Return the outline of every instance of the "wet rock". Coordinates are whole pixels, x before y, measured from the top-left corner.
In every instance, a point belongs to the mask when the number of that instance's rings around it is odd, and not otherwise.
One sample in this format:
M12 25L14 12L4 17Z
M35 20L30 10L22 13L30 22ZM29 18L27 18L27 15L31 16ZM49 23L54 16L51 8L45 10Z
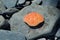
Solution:
M51 6L44 6L34 5L30 5L32 6L28 6L24 8L20 11L14 14L10 20L9 21L10 25L11 23L11 31L19 32L23 32L21 33L25 34L25 36L29 39L35 38L39 36L40 35L46 34L51 32L55 24L57 19L58 19L60 14L58 13L60 13L58 9ZM23 20L24 16L30 12L32 12L33 11L37 12L43 15L45 20L44 19L44 23L41 28L36 29L32 29L26 24L25 24Z
M0 14L0 28L2 24L3 26L3 23L5 20Z
M10 31L0 30L0 40L25 40L25 36L21 33L12 32Z
M17 0L2 0L3 4L8 8L14 7L16 4Z

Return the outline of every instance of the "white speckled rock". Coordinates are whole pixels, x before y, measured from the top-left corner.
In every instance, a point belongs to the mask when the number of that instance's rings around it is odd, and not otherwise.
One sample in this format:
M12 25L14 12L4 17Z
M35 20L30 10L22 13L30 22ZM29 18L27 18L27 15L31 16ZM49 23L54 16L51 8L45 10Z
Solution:
M56 23L56 21L59 17L60 14L58 13L60 13L58 9L51 6L45 6L33 5L33 4L30 6L28 6L24 8L20 11L14 14L10 20L9 23L10 21L11 27L11 31L20 32L24 33L27 38L30 39L37 37L40 35L46 34L51 32L53 28L55 23ZM28 27L28 25L23 22L24 15L25 15L30 12L32 12L33 11L37 12L43 15L45 19L44 21L45 21L42 27L43 28L34 29L30 29L32 28Z
M2 0L3 4L8 8L13 7L16 5L17 0Z
M0 27L2 25L5 20L1 15L0 18Z
M12 32L10 31L0 30L0 40L25 40L25 36L21 33Z

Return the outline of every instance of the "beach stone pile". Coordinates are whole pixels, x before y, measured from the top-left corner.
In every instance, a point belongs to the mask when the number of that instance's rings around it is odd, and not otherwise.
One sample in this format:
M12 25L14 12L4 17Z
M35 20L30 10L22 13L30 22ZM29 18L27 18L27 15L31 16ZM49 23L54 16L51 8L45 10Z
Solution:
M52 30L52 31L57 21L60 18L60 10L56 8L56 5L55 4L57 3L57 1L51 1L51 0L47 0L47 1L45 0L44 2L43 0L33 0L33 1L31 1L32 3L29 5L30 2L29 1L27 3L26 0L20 0L18 1L18 0L0 0L0 34L1 36L0 36L0 40L26 40L27 39L30 40L41 36L46 34L51 33ZM30 28L26 23L24 23L23 19L26 14L27 14L34 11L40 13L41 14L44 16L44 22L43 25L41 26L41 28L37 28L37 29ZM21 8L21 9L18 9L16 6L16 5L21 5L17 7L20 7L23 4L24 7ZM59 37L60 35L59 34L60 34L60 31L57 32L56 35L54 36ZM42 5L39 5L41 1L43 1ZM21 1L21 2L20 2ZM26 3L25 2L26 2ZM25 3L25 4L24 3ZM53 4L52 4L53 3Z

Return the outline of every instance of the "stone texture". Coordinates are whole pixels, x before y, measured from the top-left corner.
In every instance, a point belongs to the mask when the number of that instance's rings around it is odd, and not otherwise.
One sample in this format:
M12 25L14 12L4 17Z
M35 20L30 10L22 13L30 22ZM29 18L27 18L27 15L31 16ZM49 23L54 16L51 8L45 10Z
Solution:
M56 21L59 17L60 14L58 13L60 13L58 9L51 6L41 6L34 4L33 6L33 4L30 6L28 6L22 9L22 10L18 12L13 15L9 22L11 25L11 31L20 32L21 32L29 39L35 38L39 36L40 35L46 34L51 32L53 28L55 23L56 23ZM34 11L39 13L43 15L45 19L45 21L42 27L42 28L35 29L31 29L31 28L27 26L29 25L26 25L23 21L24 15L25 15L30 12L33 11Z
M25 40L25 36L21 33L12 32L10 31L0 30L0 40Z
M18 12L19 10L15 8L9 8L3 12L1 13L3 13L3 17L6 19L10 19L14 13Z
M18 9L14 8L9 8L3 12L1 12L9 15L10 14L15 14L13 13L20 11Z
M5 11L6 10L4 5L2 1L0 0L0 11Z
M56 34L57 37L60 37L60 29L59 29Z
M2 0L3 4L8 8L14 7L16 4L17 0Z
M17 4L21 4L25 2L25 0L19 0Z
M5 19L0 15L0 27L2 25Z
M34 2L31 4L35 4L34 3L37 4L38 4L42 1L42 5L46 5L51 6L49 5L56 7L57 5L58 0L33 0L32 2Z
M33 5L33 3L37 4L41 4L39 3L43 0L33 0L32 3Z
M58 0L42 0L43 2L42 6L43 5L48 5L51 6L49 5L56 7L57 5Z

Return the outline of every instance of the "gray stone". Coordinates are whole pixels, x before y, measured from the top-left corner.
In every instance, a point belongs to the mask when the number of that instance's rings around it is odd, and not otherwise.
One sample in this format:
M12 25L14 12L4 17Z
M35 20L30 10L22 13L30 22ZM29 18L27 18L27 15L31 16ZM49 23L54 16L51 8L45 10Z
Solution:
M51 6L49 5L56 7L57 5L58 0L34 0L32 2L32 4L38 4L42 1L42 5L48 5Z
M0 0L0 11L5 11L6 10L4 5L2 1Z
M30 1L26 1L26 4L25 2L24 6L28 6L30 3Z
M17 1L18 0L2 0L2 1L7 8L10 8L15 6Z
M58 2L58 0L42 0L43 2L42 6L43 5L50 5L56 7Z
M4 23L5 19L1 16L0 17L0 26Z
M60 29L59 29L56 34L57 37L60 37Z
M0 30L0 40L25 40L25 36L21 33L12 32L10 31Z
M46 34L51 32L54 26L54 24L55 24L57 19L59 18L60 14L59 15L60 11L58 9L51 6L41 6L34 4L33 6L33 4L30 6L28 6L24 8L20 11L14 14L10 20L9 21L10 25L11 23L11 31L20 32L21 32L29 39L35 38L39 36L40 35ZM43 15L45 20L45 21L42 27L37 29L32 29L26 24L25 24L23 20L24 16L30 12L33 12L31 11L35 11Z
M16 9L17 8L8 8L8 9L1 13L12 13L12 14L20 10Z
M17 4L21 4L25 2L25 0L19 0Z
M33 0L32 3L32 4L36 3L34 4L41 4L39 3L43 0Z

